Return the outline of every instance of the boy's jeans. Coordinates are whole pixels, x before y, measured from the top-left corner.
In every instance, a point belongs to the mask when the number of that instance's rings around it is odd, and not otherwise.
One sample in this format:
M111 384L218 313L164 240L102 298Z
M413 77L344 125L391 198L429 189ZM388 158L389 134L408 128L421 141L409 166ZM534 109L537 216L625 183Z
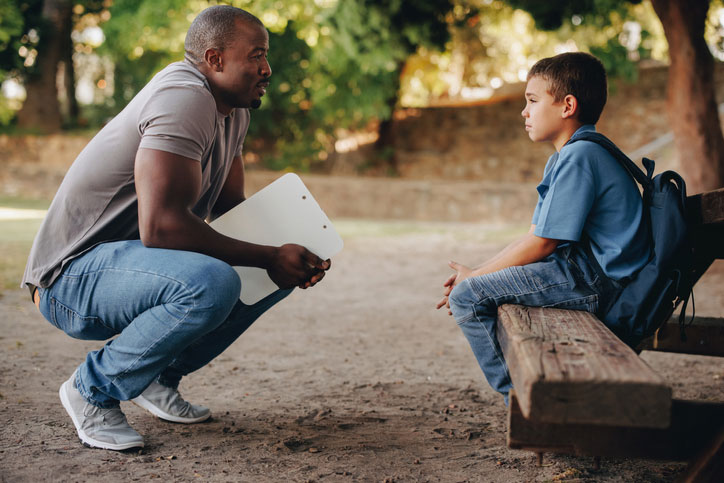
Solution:
M566 245L558 248L552 255L538 262L523 266L510 267L490 274L466 279L455 287L448 298L453 315L469 342L476 358L487 380L493 389L503 394L507 405L509 391L512 387L509 372L496 336L497 310L500 305L509 304L582 310L595 313L600 309L605 309L623 287L617 282L610 279L600 280L595 269L591 266L582 250L575 245Z
M199 253L175 250L145 248L139 240L100 244L69 263L55 282L47 289L39 288L41 314L54 325L76 339L105 340L117 335L100 349L89 353L77 371L76 384L83 397L96 406L107 408L118 406L118 400L129 400L137 396L156 378L163 385L176 388L183 376L204 366L228 347L265 311L289 294L292 290L280 290L249 307L239 301L241 282L233 268L224 262Z

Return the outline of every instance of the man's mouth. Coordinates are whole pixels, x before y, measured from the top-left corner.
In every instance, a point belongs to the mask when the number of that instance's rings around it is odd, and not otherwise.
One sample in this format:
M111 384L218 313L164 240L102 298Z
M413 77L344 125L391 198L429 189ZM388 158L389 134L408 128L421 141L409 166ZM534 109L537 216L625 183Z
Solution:
M257 88L260 96L264 96L269 85L269 81L262 81L257 84Z

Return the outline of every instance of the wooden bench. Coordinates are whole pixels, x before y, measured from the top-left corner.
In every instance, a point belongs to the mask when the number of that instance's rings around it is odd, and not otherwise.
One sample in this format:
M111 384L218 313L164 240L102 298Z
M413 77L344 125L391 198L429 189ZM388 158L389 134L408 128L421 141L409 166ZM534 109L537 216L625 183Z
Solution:
M509 368L514 388L510 398L508 425L508 444L510 448L531 450L537 453L540 461L544 452L595 456L597 465L601 456L650 458L690 462L683 481L724 481L724 403L711 403L673 399L670 385L603 325L593 314L578 311L505 305L500 307L497 328L499 341ZM724 189L688 197L689 225L694 247L695 280L699 279L716 259L724 258ZM724 356L724 318L697 318L686 330L686 342L681 339L678 321L673 318L637 349Z

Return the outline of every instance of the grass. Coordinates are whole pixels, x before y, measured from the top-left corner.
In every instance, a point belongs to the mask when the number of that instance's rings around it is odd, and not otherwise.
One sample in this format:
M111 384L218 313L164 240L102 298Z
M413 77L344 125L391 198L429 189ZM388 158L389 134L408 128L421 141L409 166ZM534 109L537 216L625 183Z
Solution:
M44 210L48 208L48 201L31 200L16 198L0 197L0 209L7 208L15 210L21 210L18 218L8 219L0 217L0 291L19 287L27 258L35 235L42 221L35 212L28 212L35 217L22 218L23 210Z

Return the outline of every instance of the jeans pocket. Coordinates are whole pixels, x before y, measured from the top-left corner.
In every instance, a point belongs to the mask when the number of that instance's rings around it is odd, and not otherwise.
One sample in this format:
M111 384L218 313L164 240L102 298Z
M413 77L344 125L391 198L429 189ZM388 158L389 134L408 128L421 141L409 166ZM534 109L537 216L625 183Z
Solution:
M50 304L50 319L52 324L73 338L87 340L106 340L116 335L116 331L105 325L100 317L90 316L83 316L51 297Z

